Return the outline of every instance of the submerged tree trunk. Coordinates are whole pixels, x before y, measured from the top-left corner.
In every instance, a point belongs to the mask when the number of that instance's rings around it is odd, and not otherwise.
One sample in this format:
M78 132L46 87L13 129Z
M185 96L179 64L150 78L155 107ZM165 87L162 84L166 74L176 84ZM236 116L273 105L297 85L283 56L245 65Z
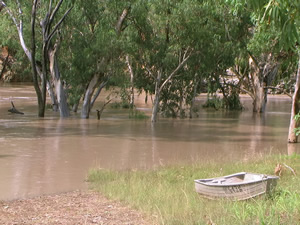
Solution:
M27 57L31 63L32 67L34 86L37 95L39 107L39 116L44 116L46 100L46 93L47 89L50 96L54 110L56 109L57 105L56 97L52 88L52 87L47 79L48 62L47 55L48 45L63 21L70 11L72 7L67 10L63 16L53 28L50 27L59 9L63 2L63 0L60 0L54 8L54 10L52 6L52 0L49 3L49 10L46 14L45 19L41 22L42 30L43 43L42 56L42 68L38 65L35 56L35 27L36 13L39 1L34 0L31 15L31 24L32 38L31 45L33 49L30 51L27 47L24 39L23 28L23 12L21 6L20 1L17 1L17 5L18 9L13 13L10 8L8 8L4 1L0 1L0 5L4 8L11 18L17 29L21 46ZM41 78L41 88L38 80L37 75ZM17 19L20 18L19 22Z
M265 110L266 105L267 101L267 91L265 91L266 84L264 82L263 76L257 63L252 56L249 57L250 77L252 78L253 86L253 112L259 113L263 113Z
M30 55L30 59L32 67L33 79L34 86L36 93L38 101L38 116L40 117L44 117L45 111L46 96L44 94L44 89L41 90L39 86L38 79L37 68L35 56L36 55L36 51L35 32L36 10L37 8L37 0L34 0L32 9L31 20L31 35L32 39L31 40L31 44L32 50ZM45 74L42 74L42 82L45 82L46 77Z
M92 98L90 106L90 108L93 108L94 104L96 100L100 94L102 90L106 85L108 82L108 80L102 82L101 83L97 90L95 94Z
M193 118L193 113L195 102L196 97L197 93L198 85L200 83L200 79L195 78L194 83L193 93L190 106L189 118Z
M264 113L266 108L267 100L267 91L266 86L264 82L260 81L259 75L255 74L254 77L254 93L253 108L253 112L260 113Z
M253 86L253 112L258 113L264 113L266 109L268 90L268 88L272 83L277 73L278 69L278 63L276 63L272 62L272 55L271 54L264 56L265 59L258 66L258 64L252 56L249 57L250 76L252 80Z
M52 79L56 92L57 101L58 107L60 114L61 117L69 117L70 115L69 109L68 107L67 98L62 81L61 82L60 70L59 72L58 61L56 56L57 48L57 44L55 44L54 47L49 49L49 57L50 67L50 71L52 78Z
M130 62L128 54L126 57L126 61L127 65L130 75L130 86L131 84L130 91L130 107L133 108L134 106L134 74L131 63Z
M159 69L155 84L155 96L153 104L151 120L152 123L156 122L157 118L158 110L159 110L160 94L161 90L160 89L161 78L162 76L161 72Z
M99 84L99 79L100 75L99 74L95 74L97 75L94 75L91 81L90 81L88 86L85 92L82 109L81 114L81 118L83 118L88 119L89 117L90 112L91 108L91 101L93 94L95 90Z
M300 52L298 56L299 57L298 64L297 74L295 86L295 89L292 100L292 105L290 121L288 137L288 142L291 143L297 143L298 139L295 133L295 129L299 127L299 122L295 120L295 114L296 116L299 112L300 108L300 68Z

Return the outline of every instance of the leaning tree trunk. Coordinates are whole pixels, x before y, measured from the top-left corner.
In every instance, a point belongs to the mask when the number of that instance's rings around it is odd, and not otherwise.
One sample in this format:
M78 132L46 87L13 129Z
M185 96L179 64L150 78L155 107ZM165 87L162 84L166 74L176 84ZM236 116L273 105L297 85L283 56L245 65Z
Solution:
M89 117L90 112L91 108L91 100L94 92L96 88L99 84L99 74L95 74L97 75L94 75L91 81L90 81L88 86L85 92L82 109L81 114L81 118L83 118L88 119Z
M106 81L101 82L101 83L97 89L96 93L94 95L91 100L90 107L91 108L93 108L94 104L96 100L100 94L102 90L106 85L108 82L108 80Z
M288 142L291 143L297 143L297 137L295 133L295 129L298 128L299 124L298 121L295 120L295 114L296 116L299 112L300 108L300 68L300 52L299 55L298 66L296 78L295 89L292 100L292 105L289 130L288 138Z

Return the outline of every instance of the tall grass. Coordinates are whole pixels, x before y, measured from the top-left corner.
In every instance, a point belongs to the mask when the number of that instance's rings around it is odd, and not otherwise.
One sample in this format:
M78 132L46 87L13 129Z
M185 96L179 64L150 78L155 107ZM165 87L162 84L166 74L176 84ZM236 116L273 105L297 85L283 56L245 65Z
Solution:
M300 224L300 178L298 174L295 177L289 170L285 170L281 178L278 182L275 192L270 196L263 196L244 201L229 201L224 199L216 200L208 200L199 196L194 189L194 179L222 176L228 174L242 171L269 174L273 174L276 163L285 163L296 170L300 171L300 155L294 155L292 156L275 156L245 164L241 163L222 165L210 163L203 165L192 165L172 167L165 167L151 171L126 171L121 172L98 169L91 170L89 174L89 180L91 183L91 187L112 199L120 200L134 208L135 208L154 218L155 224L219 224L292 224L290 225Z

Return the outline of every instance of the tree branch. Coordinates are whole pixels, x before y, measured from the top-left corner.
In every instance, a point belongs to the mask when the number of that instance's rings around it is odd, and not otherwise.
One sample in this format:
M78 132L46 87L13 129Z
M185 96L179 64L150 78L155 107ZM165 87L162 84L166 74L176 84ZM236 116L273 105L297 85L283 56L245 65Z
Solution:
M7 6L4 1L0 1L1 5L5 8L6 11L9 15L15 25L16 26L19 37L20 42L23 49L25 53L29 60L31 60L31 53L27 47L24 40L23 33L23 23L22 19L20 19L20 23L18 23L16 18L11 10ZM18 0L19 13L22 14L22 12L19 1Z
M192 50L189 54L188 52L190 48L188 47L186 51L184 53L182 61L181 61L177 67L168 77L163 83L159 89L160 92L164 86L164 84L165 86L167 82L172 79L172 78L177 72L186 62L190 57L192 52Z
M286 91L284 89L271 86L267 86L264 88L273 89L280 90L281 91L286 95L291 98L292 98L292 95Z
M50 42L54 35L57 30L66 17L69 13L73 7L72 7L68 9L58 23L57 23L52 31L49 36L48 36L46 41L49 42Z
M153 74L149 68L145 66L145 68L152 78L155 80L157 79Z
M60 7L63 2L63 0L60 0L57 4L51 14L52 6L52 4L53 0L50 0L48 12L47 17L48 21L47 22L47 27L46 31L47 35L51 32L50 31L51 26L56 14L58 11Z
M116 30L116 32L119 36L122 30L122 25L123 25L126 18L129 13L131 7L129 5L129 7L124 9L121 15L122 16L120 16L115 28Z

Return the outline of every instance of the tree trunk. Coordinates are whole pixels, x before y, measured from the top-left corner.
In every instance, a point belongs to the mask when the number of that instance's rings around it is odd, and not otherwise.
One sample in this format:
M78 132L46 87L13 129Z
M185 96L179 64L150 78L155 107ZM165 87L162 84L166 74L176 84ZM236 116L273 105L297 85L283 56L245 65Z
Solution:
M298 128L299 124L300 123L295 120L295 115L299 113L300 105L299 101L300 99L300 52L299 55L298 66L296 78L295 89L292 100L292 105L290 121L288 138L288 142L291 143L297 143L297 137L295 133L295 128Z
M4 61L3 62L3 66L1 71L0 72L0 81L2 79L2 75L3 76L6 69L7 63L8 65L9 53L7 53L7 55Z
M174 69L163 83L161 84L162 75L162 71L160 70L157 71L157 77L154 77L152 73L149 69L147 69L150 74L155 80L155 97L153 105L151 121L152 121L152 123L156 122L158 110L159 110L160 96L160 94L165 85L170 81L173 77L185 64L191 55L192 51L191 52L189 46L184 52L182 58L180 58L178 66Z
M67 97L62 83L56 55L57 50L57 46L56 44L53 48L49 49L49 54L50 70L53 82L56 92L57 101L60 114L61 117L68 117L71 115L70 114L67 101Z
M192 98L190 106L190 113L189 117L192 118L193 118L193 111L195 103L196 96L198 87L199 82L200 84L200 79L195 78L195 80Z
M253 112L258 113L263 113L265 110L266 105L267 101L267 90L265 90L266 86L266 85L264 81L263 76L257 63L251 55L249 58L250 77L252 78L253 86Z
M102 90L106 85L108 82L109 81L105 81L101 82L101 83L96 92L92 98L90 106L90 108L93 108L94 104L96 100L100 94Z
M89 119L89 115L91 108L91 102L92 96L96 88L99 84L99 74L95 74L97 75L94 75L91 81L90 81L88 86L85 92L82 109L81 114L81 118Z
M267 100L267 90L265 84L265 83L260 80L259 75L254 75L254 93L253 108L253 112L260 113L264 113L265 111Z
M133 108L134 106L134 73L131 65L129 60L129 56L127 54L126 59L126 61L130 75L130 86L131 84L130 93L130 107Z
M77 101L76 102L72 107L72 111L76 113L78 110L79 105L80 101L80 99Z
M155 96L153 104L152 114L151 121L153 123L155 123L157 119L157 116L159 108L160 96L160 90L161 92L160 87L161 79L162 75L160 69L158 72L158 75L156 79L155 88Z
M40 117L44 117L45 111L45 95L43 95L43 90L41 91L40 87L39 87L36 61L35 57L36 53L35 31L35 29L36 11L37 5L37 0L34 0L32 9L31 20L31 33L32 37L31 44L32 50L30 55L30 59L32 67L33 79L34 87L37 95L38 103L38 116ZM44 78L44 77L45 76L41 77Z
M180 93L179 99L180 97L179 104L179 117L181 118L185 118L184 102L185 97L184 92L182 89L180 90L179 91L179 95ZM182 85L183 87L183 83L182 81Z

